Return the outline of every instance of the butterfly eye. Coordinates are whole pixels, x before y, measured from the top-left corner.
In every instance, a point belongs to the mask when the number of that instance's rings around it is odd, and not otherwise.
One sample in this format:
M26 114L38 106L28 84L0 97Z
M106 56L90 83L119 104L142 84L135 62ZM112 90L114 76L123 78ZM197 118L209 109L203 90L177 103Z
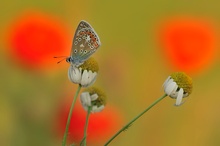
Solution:
M87 50L84 50L84 53L87 53Z
M81 39L81 38L79 38L78 40L80 43Z
M84 51L81 49L80 52L81 53Z
M88 43L88 46L91 46L91 43Z
M79 43L76 41L73 43L76 45Z
M77 51L78 50L74 49L74 53L77 53Z
M95 46L90 46L91 49L95 48L93 47Z

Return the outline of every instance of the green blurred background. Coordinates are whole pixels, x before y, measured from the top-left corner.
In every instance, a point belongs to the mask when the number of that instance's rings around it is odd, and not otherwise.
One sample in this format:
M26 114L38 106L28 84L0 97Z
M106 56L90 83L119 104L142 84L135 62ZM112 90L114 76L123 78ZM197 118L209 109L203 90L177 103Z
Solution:
M216 0L205 1L201 0L181 0L177 1L171 0L158 0L150 1L138 0L134 1L102 0L85 1L65 0L36 0L28 1L9 0L1 2L0 27L0 50L1 54L0 63L1 73L0 90L0 146L57 146L61 145L62 135L57 129L59 122L61 108L65 102L70 103L77 86L68 81L67 72L69 64L63 62L57 65L53 56L69 56L73 34L80 20L87 20L96 31L101 39L102 45L98 51L93 55L99 63L100 70L95 85L105 90L108 96L107 111L114 111L113 118L117 128L121 127L163 94L162 84L173 71L185 71L193 78L194 88L186 103L179 107L172 106L176 101L167 97L113 141L110 145L119 146L124 145L185 146L220 146L220 116L219 112L220 108L219 77L219 39L218 35L220 22L220 2ZM202 19L213 24L212 30L217 34L212 36L215 43L214 47L204 49L212 51L207 64L203 62L195 69L190 68L190 62L183 67L176 65L167 53L162 41L160 29L166 21L182 17L186 20L195 21ZM29 44L21 41L18 34L27 31L19 25L33 20L33 24L39 23L39 29L45 29L44 33L31 36L23 36L29 39ZM90 139L88 146L103 145L112 135L103 130L105 137L95 141ZM206 54L204 50L198 48L193 54ZM54 31L57 38L53 38L53 33L47 33L47 29ZM31 53L23 53L25 48ZM29 29L26 34L33 34ZM45 37L46 42L42 41L41 37ZM40 50L32 50L32 46ZM108 120L108 115L103 119ZM100 123L100 127L104 126Z

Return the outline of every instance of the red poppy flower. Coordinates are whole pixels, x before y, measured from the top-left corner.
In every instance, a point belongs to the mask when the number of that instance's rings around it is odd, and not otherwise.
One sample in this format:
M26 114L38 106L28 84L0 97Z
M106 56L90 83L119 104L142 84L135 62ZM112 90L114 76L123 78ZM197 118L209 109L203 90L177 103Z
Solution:
M104 110L98 113L92 113L90 114L89 123L87 134L87 139L88 143L93 144L102 144L108 140L111 136L117 132L122 125L122 117L119 111L116 110L113 106L107 105ZM80 143L83 137L86 117L86 112L80 104L78 101L75 106L73 111L69 129L68 141L71 143ZM58 118L58 122L59 128L58 130L60 134L58 134L62 137L64 133L70 106L64 106L66 107L62 108Z
M27 12L19 17L13 22L13 26L10 27L10 33L8 42L10 46L12 57L14 59L16 59L15 62L18 62L28 67L35 68L44 67L48 67L48 65L56 64L53 58L55 56L64 55L62 54L67 54L67 49L69 53L69 49L71 45L71 40L67 32L67 29L64 24L53 16L41 13L31 12Z
M185 71L193 73L204 69L212 63L215 56L216 50L216 40L215 31L213 25L208 21L200 19L184 18L177 18L169 20L162 24L162 31L160 32L162 43L163 52L169 61L174 67L176 69Z

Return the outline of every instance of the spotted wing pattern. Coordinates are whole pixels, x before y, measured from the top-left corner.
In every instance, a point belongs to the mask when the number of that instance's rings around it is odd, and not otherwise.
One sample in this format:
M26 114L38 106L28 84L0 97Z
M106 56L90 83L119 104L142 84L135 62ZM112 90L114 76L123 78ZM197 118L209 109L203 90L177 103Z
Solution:
M85 21L81 21L78 26L76 31L75 34L73 41L71 53L72 63L74 64L78 64L82 63L88 59L99 47L101 44L100 40L97 34L91 26L90 24Z

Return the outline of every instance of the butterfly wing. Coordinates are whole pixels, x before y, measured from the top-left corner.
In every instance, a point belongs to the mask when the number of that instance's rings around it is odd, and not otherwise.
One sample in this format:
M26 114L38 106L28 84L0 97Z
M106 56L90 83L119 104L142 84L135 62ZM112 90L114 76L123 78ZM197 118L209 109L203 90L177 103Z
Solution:
M88 22L84 21L81 21L78 26L76 30L75 35L73 41L71 53L72 63L74 64L78 64L82 63L88 59L98 48L101 44L100 40L96 32L95 31Z

